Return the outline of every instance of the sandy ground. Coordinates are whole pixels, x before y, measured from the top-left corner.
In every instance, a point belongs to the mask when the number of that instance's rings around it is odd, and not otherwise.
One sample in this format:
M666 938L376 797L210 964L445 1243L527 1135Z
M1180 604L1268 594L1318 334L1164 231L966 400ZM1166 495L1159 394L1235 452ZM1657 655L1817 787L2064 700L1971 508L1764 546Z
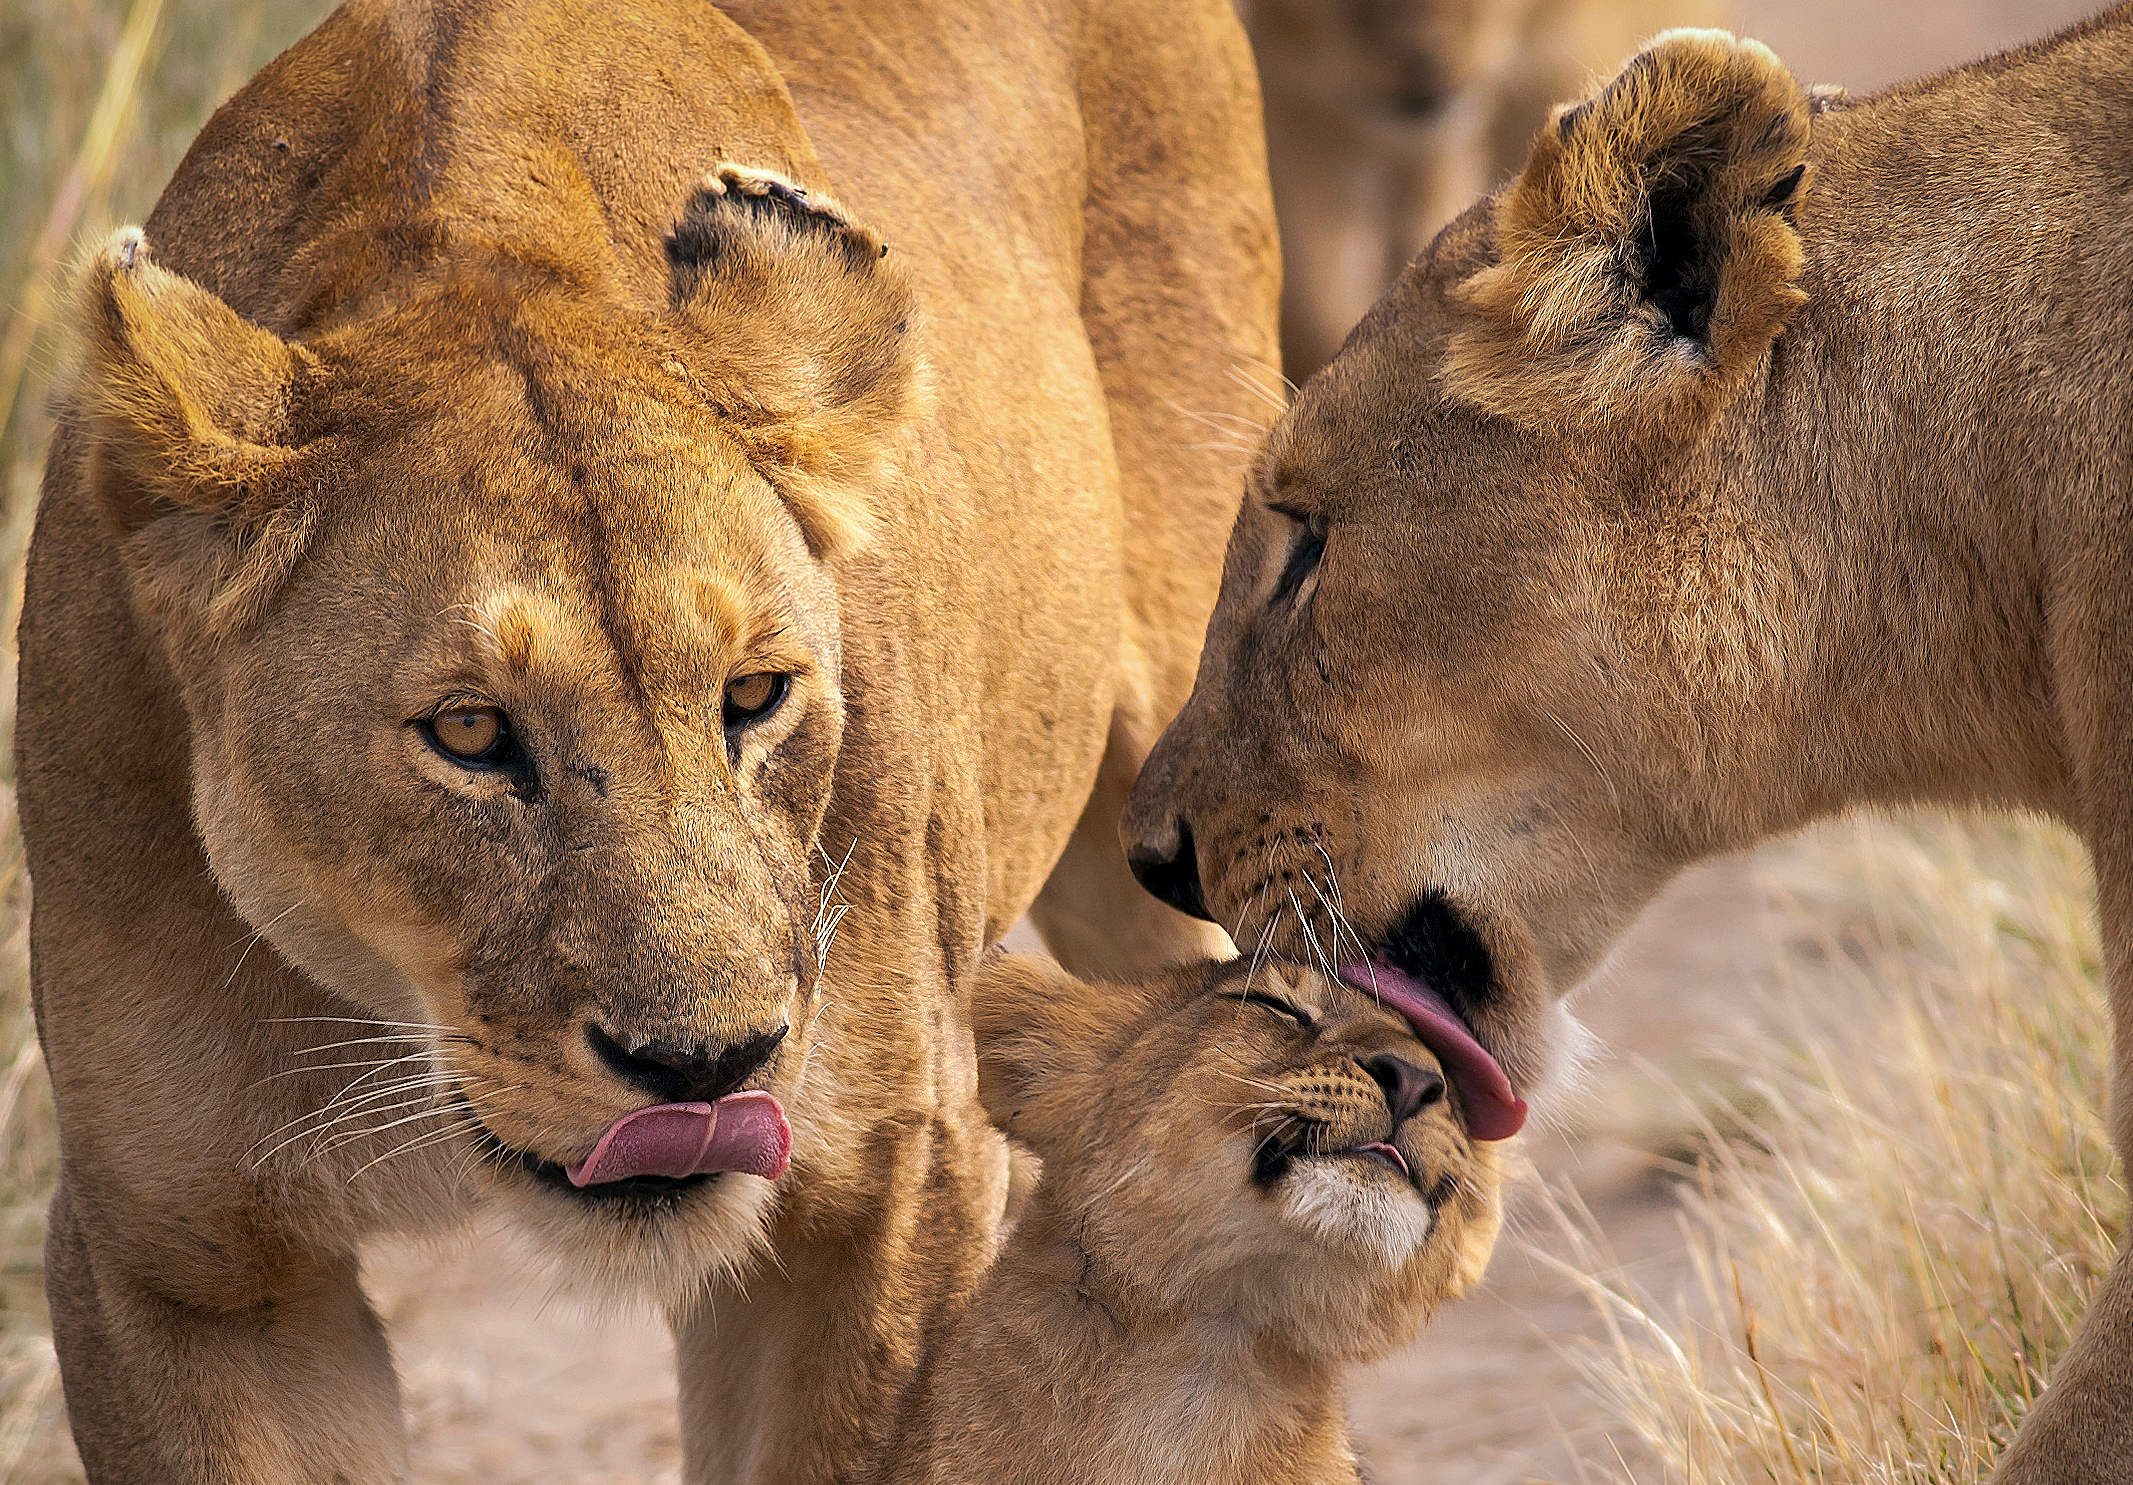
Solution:
M1446 1314L1414 1349L1359 1378L1351 1393L1357 1440L1381 1485L1636 1479L1635 1441L1608 1440L1604 1409L1582 1389L1576 1351L1599 1332L1592 1309L1546 1260L1566 1244L1540 1211L1542 1186L1583 1200L1625 1276L1655 1298L1680 1290L1688 1278L1668 1188L1655 1163L1681 1125L1675 1089L1694 1083L1705 1055L1759 1034L1778 1010L1776 995L1812 995L1812 978L1783 972L1785 921L1768 896L1814 879L1816 846L1805 842L1710 865L1685 878L1646 918L1582 1010L1611 1051L1563 1127L1529 1142L1537 1172L1482 1293ZM663 1328L649 1316L591 1317L533 1291L493 1249L379 1252L369 1266L374 1288L397 1341L416 1443L417 1478L426 1482L659 1482L677 1479L671 1349ZM2067 0L1760 0L1737 7L1736 28L1764 37L1807 79L1863 90L2042 32L2092 7Z

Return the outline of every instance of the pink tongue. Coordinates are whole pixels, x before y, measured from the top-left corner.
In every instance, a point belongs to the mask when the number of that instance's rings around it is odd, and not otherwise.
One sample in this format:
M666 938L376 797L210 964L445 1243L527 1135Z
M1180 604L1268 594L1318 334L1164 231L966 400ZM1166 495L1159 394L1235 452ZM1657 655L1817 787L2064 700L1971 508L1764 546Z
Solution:
M1527 1105L1516 1094L1500 1063L1477 1041L1467 1024L1439 991L1378 959L1350 963L1339 971L1342 979L1404 1015L1419 1039L1438 1055L1458 1093L1471 1137L1481 1141L1505 1140L1520 1132L1527 1115Z
M572 1185L582 1187L646 1174L678 1178L702 1173L738 1171L775 1180L789 1165L791 1133L777 1099L767 1092L752 1090L729 1095L712 1103L695 1102L658 1105L635 1110L608 1127L586 1159L565 1168Z

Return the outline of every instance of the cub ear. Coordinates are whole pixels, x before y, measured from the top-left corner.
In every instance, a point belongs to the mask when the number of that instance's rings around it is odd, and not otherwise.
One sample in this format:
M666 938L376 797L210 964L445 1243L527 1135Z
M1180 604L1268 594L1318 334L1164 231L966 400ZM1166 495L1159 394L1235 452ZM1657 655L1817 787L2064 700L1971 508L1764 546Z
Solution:
M685 344L681 368L736 432L793 512L815 555L835 557L864 543L871 523L863 486L879 474L902 427L919 411L923 375L913 344L914 297L905 275L884 261L888 250L876 234L851 222L834 203L774 174L725 164L709 175L687 203L667 242L672 318Z
M1593 99L1555 112L1519 175L1493 204L1496 261L1459 285L1454 295L1469 313L1449 345L1443 377L1452 396L1530 426L1629 419L1662 424L1752 368L1806 297L1798 283L1805 258L1792 218L1808 176L1809 99L1768 49L1718 31L1677 31L1660 36Z
M1119 1002L1132 994L1110 986L1093 986L1074 978L1049 958L993 950L981 961L972 990L972 1016L977 1046L981 1101L998 1127L1042 1151L1052 1108L1076 1104L1070 1087L1092 1070L1130 1011Z
M294 436L295 407L318 368L313 354L242 318L212 292L155 264L140 230L128 228L108 240L83 273L76 315L82 355L74 396L85 416L97 470L95 483L110 518L129 538L149 527L130 552L137 574L165 592L207 602L213 622L240 620L263 603L300 554L308 504L297 497L310 488L323 441L307 442Z

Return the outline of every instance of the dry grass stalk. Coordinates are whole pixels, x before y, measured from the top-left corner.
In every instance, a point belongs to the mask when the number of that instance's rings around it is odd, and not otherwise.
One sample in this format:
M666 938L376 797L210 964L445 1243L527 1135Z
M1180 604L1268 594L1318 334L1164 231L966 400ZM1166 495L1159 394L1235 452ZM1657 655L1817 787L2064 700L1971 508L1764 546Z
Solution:
M1698 1289L1677 1311L1657 1312L1619 1287L1582 1280L1607 1315L1613 1344L1591 1361L1594 1379L1682 1485L1975 1485L2028 1410L2112 1255L2127 1210L2104 1125L2108 1028L2086 868L2079 847L2064 834L2031 823L1859 825L1851 886L1876 907L1865 941L1819 943L1805 919L1797 951L1850 978L1856 997L1839 1020L1799 1026L1797 1043L1741 1070L1739 1120L1709 1119L1706 1157L1685 1205Z

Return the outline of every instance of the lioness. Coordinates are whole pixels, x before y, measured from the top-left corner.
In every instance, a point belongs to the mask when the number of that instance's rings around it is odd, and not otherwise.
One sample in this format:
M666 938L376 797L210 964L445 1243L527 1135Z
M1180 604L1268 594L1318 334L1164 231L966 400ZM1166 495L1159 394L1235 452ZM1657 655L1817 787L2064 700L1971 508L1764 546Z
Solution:
M1124 824L1145 882L1172 901L1223 919L1246 945L1337 941L1439 1009L1429 1036L1465 1088L1476 1133L1512 1130L1549 1068L1562 1001L1659 886L1687 863L1854 804L1948 801L2046 810L2083 832L2095 861L2118 1041L2114 1126L2121 1156L2133 1153L2133 331L2133 8L2120 6L2056 39L1861 102L1816 104L1764 48L1712 31L1665 36L1589 100L1556 113L1514 184L1461 217L1387 295L1271 434L1250 479L1194 696L1151 757ZM2133 1457L2133 1255L2121 1254L2073 1348L1999 1469L2002 1483L2124 1482Z
M122 233L88 269L81 301L82 370L50 459L22 626L21 782L36 901L33 969L64 1146L47 1269L71 1419L95 1481L379 1482L408 1475L391 1357L356 1271L363 1239L491 1219L542 1250L567 1283L663 1302L675 1316L691 1481L832 1481L863 1459L937 1316L989 1254L1007 1186L1006 1147L979 1107L966 997L980 949L1029 907L1067 961L1092 970L1195 953L1215 937L1163 908L1137 909L1112 823L1140 754L1187 688L1234 473L1187 435L1186 411L1254 416L1230 366L1272 356L1276 268L1249 53L1226 0L1024 0L845 0L807 6L570 0L356 0L265 70L208 124L142 232Z
M974 1003L983 1098L1000 1124L1043 1156L1042 1176L996 1261L952 1318L907 1398L878 1485L1355 1485L1341 1392L1344 1371L1400 1346L1442 1301L1479 1279L1499 1225L1497 1156L1468 1137L1437 1061L1401 1018L1368 995L1293 966L1205 963L1132 984L1083 985L1041 960L997 957L978 975Z

